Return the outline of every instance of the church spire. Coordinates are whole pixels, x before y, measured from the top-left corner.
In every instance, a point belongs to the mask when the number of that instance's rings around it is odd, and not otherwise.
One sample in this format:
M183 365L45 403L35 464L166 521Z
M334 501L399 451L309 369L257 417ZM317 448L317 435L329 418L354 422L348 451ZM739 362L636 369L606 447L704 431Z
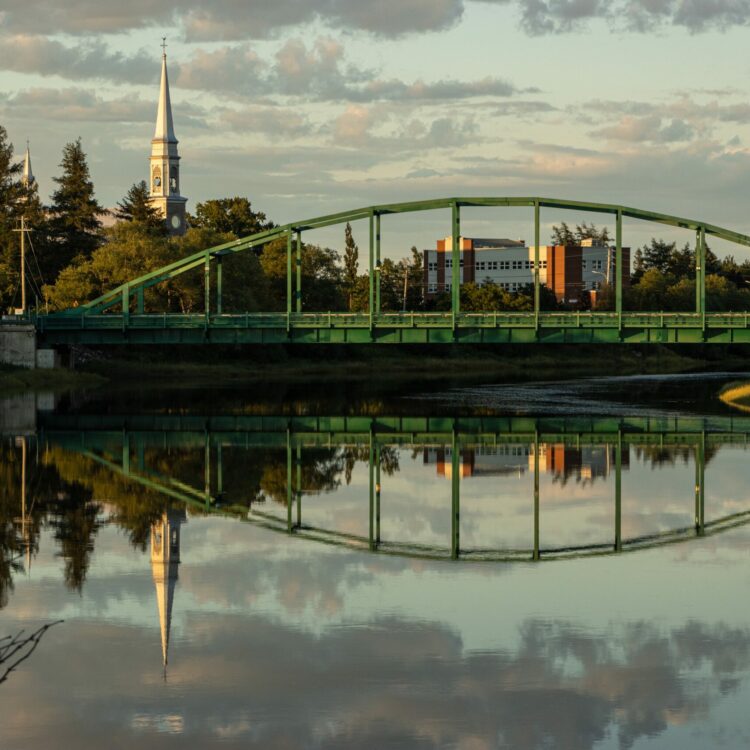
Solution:
M176 144L178 142L175 136L174 131L168 77L166 61L166 37L163 37L162 48L162 61L160 91L158 105L154 139Z
M162 42L161 79L155 131L151 149L150 164L150 201L152 206L158 210L164 219L170 233L174 235L183 235L186 229L186 205L187 199L180 194L180 158L177 147L178 143L174 130L166 60L166 37Z
M32 186L35 181L35 178L32 171L29 144L28 139L27 141L22 179L23 183L27 186Z

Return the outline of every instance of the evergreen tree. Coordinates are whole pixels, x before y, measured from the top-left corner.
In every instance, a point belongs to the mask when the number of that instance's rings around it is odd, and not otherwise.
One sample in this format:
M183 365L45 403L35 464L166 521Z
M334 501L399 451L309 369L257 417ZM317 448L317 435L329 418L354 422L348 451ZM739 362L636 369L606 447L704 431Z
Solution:
M655 269L663 273L668 273L673 255L676 251L676 243L669 243L660 239L652 238L650 244L644 246L642 250L644 266L645 270Z
M570 229L566 222L561 222L561 225L554 225L552 229L551 243L556 246L560 245L565 246L577 245L574 233Z
M153 206L150 200L148 185L143 179L140 183L135 183L128 191L122 201L118 203L115 213L116 217L124 221L139 222L153 229L167 233L165 221L158 209Z
M348 303L348 308L351 312L353 308L353 295L357 284L358 272L358 262L359 254L358 247L354 240L350 223L348 221L345 228L344 272L343 280Z
M55 242L54 257L50 259L50 270L53 281L62 269L74 259L79 257L88 258L101 243L101 223L98 218L104 211L94 197L94 189L80 138L64 147L61 165L63 171L61 177L54 178L59 187L53 195L51 230Z
M610 241L609 230L605 227L599 229L594 223L588 224L584 221L581 225L577 225L575 233L576 244L581 244L585 240L593 240L595 245L608 245Z
M7 139L7 131L0 125L0 308L4 311L13 304L18 290L20 264L18 248L19 234L13 230L18 228L18 220L21 214L20 208L23 192L21 180L22 164L14 161L13 155L14 151L12 144Z
M631 279L631 283L637 283L642 276L645 270L645 265L642 248L637 248L634 255L633 266L633 273Z
M609 230L605 227L599 229L594 223L588 224L585 222L576 226L575 230L571 230L565 221L560 223L562 224L553 226L551 240L553 245L572 246L581 245L584 240L593 240L596 245L607 245L610 241Z

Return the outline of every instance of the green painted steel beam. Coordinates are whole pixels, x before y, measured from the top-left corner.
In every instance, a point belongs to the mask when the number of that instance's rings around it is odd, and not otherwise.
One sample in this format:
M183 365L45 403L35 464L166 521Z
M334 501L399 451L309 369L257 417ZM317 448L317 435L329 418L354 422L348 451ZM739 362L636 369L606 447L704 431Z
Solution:
M298 314L302 312L302 246L301 231L297 228L296 235L296 255L295 259L296 267L296 289L295 293L296 305L296 311Z
M622 223L623 213L619 209L616 214L616 222L615 275L615 311L621 321L623 306L623 263L622 240L623 231L622 230ZM609 277L610 270L608 267L607 273Z
M381 312L381 213L375 213L375 278L376 286L375 290L376 294L375 299L375 312L378 316Z
M220 316L223 312L223 261L221 256L218 256L216 260L216 313Z
M204 250L132 280L104 294L74 310L63 311L55 315L76 314L101 311L121 303L123 292L129 296L137 294L139 288L147 288L189 271L202 264L206 254L213 259L254 248L283 237L290 232L324 227L367 218L374 214L383 215L465 207L483 207L536 206L580 211L604 213L694 230L738 244L750 247L750 236L729 230L704 222L619 205L538 197L454 197L374 206L331 214L274 228Z
M375 315L375 240L374 215L372 212L369 217L368 265L368 302L369 328L372 329Z
M287 253L286 276L286 289L287 303L286 307L287 311L287 319L289 320L291 316L293 307L292 302L292 231L287 231Z
M454 328L460 311L460 289L461 285L460 278L460 256L461 252L460 239L461 235L460 214L460 206L458 202L454 201L451 206L451 239L452 243L451 254L452 261L451 286L451 307L453 319L452 321Z
M540 205L538 201L534 201L534 303L535 323L538 327L538 321L540 310L540 234Z

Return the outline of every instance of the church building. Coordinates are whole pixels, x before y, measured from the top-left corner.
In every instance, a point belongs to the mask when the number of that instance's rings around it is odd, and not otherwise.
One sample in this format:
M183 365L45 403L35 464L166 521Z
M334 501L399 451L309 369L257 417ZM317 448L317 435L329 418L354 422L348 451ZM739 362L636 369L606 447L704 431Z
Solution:
M183 235L186 230L186 198L180 195L180 159L177 147L178 143L174 131L166 61L165 45L162 45L164 50L162 56L161 81L155 131L153 139L150 160L150 199L153 206L159 210L166 222L170 235Z

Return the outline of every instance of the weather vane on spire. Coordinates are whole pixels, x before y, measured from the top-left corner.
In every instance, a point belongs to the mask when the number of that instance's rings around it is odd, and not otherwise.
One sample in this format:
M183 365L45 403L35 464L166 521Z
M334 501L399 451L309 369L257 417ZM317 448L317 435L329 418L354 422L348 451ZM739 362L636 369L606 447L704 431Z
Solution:
M160 45L162 48L164 57L166 54L166 46L167 48L166 40L166 36L162 37L162 44Z

